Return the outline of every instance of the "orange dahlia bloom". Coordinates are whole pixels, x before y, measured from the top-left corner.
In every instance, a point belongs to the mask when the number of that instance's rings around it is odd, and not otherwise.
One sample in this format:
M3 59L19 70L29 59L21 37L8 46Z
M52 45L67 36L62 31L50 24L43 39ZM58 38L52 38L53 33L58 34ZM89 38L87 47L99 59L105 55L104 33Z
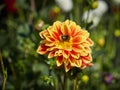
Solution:
M93 46L93 41L89 38L89 34L88 31L81 29L81 27L74 22L69 20L67 20L64 22L56 21L53 25L48 27L47 30L40 32L40 36L43 40L41 41L41 45L38 47L37 52L40 54L48 54L48 58L51 58L56 57L56 62L57 66L59 66L64 65L65 69L66 72L70 70L73 67L77 67L81 69L82 69L88 66L90 66L92 65L91 61L92 63L91 51L90 46Z

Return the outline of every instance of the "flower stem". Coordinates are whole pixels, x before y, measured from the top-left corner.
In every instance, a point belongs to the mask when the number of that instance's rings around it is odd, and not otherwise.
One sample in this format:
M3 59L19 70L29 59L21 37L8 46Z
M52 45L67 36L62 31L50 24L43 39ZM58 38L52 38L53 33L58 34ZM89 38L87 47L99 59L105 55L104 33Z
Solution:
M42 7L42 9L46 6L47 0L43 0Z
M78 90L78 83L77 76L74 80L74 85L73 83L74 87L73 85L73 90Z
M63 86L63 90L67 90L67 79L66 72L64 72L64 77Z
M0 58L1 66L3 74L3 79L2 90L5 90L5 86L7 78L7 74L5 69L4 68L4 64L2 58L1 51L0 54Z
M13 75L14 76L14 80L18 79L17 78L14 67L12 61L13 60L9 57L8 56L8 61Z
M87 25L89 17L90 9L88 9L87 16L85 23L85 27L87 30Z

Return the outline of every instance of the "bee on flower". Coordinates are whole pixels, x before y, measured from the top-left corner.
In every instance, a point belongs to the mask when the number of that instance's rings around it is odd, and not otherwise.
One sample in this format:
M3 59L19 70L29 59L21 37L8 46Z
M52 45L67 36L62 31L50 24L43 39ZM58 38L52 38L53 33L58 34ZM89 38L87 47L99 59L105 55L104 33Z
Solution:
M56 57L56 63L58 67L63 66L65 67L65 71L68 72L72 67L76 67L82 69L86 68L85 67L93 65L92 63L91 48L89 47L93 46L93 41L89 38L89 34L90 35L88 31L83 29L78 25L74 22L70 20L67 20L63 22L58 21L54 22L53 25L48 27L47 29L40 32L40 36L43 40L42 39L41 43L38 48L37 51L39 54L48 54L48 58L51 58Z

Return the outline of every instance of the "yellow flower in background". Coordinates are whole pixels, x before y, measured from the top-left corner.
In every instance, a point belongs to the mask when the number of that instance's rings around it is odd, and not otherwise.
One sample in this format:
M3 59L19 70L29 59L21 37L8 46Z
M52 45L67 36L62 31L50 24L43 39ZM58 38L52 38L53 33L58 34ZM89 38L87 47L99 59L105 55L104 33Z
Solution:
M56 13L59 13L60 12L60 8L56 6L54 6L53 9Z
M95 9L98 7L98 1L94 1L92 4L92 8Z
M103 47L105 43L105 39L103 37L98 40L98 44L102 47Z
M116 29L114 33L114 34L116 37L120 37L120 29Z
M81 29L81 27L74 22L70 20L66 20L65 22L56 21L52 26L50 26L45 30L41 32L40 31L40 36L43 40L41 41L41 45L38 47L37 52L40 54L48 54L48 58L51 58L56 57L56 62L57 66L59 66L64 65L65 69L66 73L67 72L73 67L77 67L81 69L82 69L88 66L90 66L92 65L91 61L92 63L91 51L90 46L93 46L93 41L89 38L89 34L88 31Z
M86 83L90 80L89 79L88 75L83 75L82 78L81 78L84 83Z

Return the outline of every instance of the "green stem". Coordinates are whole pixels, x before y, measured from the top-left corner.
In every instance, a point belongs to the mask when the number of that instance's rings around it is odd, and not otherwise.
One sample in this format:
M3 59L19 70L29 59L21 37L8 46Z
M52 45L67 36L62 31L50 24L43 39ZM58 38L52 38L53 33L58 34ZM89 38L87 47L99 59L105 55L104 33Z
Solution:
M46 6L47 0L43 0L42 7L42 9Z
M87 25L89 17L90 9L88 9L87 17L85 23L85 27L87 30Z
M74 15L73 14L74 18L75 22L76 20L76 23L79 23L80 21L80 12L79 7L79 3L75 3L75 6L73 11Z
M73 85L73 90L78 90L78 83L77 76L74 80L74 85L73 83L74 87Z
M63 90L67 90L67 79L66 72L64 72L64 77L63 86Z
M2 56L0 51L0 58L1 66L3 74L3 79L2 90L5 90L5 87L7 78L7 74L5 70L3 61Z
M62 84L61 73L59 71L57 74L58 82L57 80L57 85L56 88L57 86L56 90L62 90L63 85Z
M8 56L8 61L13 75L14 76L14 80L18 79L17 78L14 67L12 61L13 60L9 57Z

